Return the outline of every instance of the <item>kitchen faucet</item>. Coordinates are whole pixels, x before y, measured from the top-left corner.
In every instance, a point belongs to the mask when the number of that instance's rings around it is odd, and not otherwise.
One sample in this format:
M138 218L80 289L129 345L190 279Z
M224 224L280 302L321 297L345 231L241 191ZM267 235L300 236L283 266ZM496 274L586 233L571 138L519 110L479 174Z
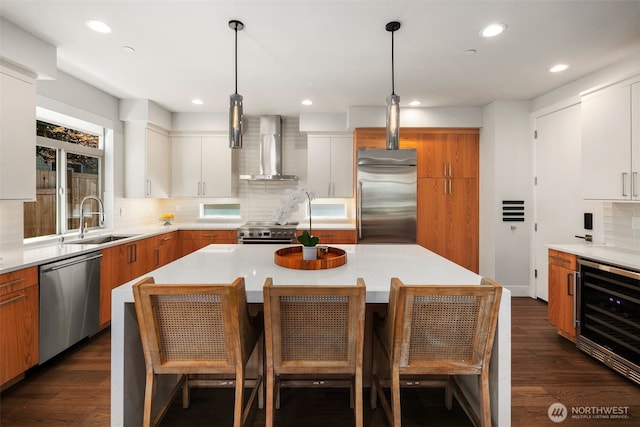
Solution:
M80 238L84 237L85 230L84 219L85 215L99 215L99 226L101 229L104 225L104 206L102 200L96 196L90 195L92 196L87 196L83 198L80 204L80 221L79 232ZM84 202L89 199L98 201L99 207L99 212L90 212L84 213Z

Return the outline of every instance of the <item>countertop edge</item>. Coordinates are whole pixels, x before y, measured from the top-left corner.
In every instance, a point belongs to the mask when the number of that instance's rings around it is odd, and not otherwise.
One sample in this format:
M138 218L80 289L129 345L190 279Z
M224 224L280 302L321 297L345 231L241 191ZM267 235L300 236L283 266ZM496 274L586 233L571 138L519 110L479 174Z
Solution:
M612 264L622 267L640 271L640 250L619 247L608 245L583 243L585 244L548 244L547 248L573 254L578 256Z

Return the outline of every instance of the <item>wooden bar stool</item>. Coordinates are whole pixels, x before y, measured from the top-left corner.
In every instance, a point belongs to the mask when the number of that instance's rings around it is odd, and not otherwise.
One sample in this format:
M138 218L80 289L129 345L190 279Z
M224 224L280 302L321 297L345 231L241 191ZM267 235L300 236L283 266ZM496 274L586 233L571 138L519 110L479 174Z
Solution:
M475 425L491 426L489 383L489 366L499 310L502 288L488 279L482 279L481 285L406 285L396 278L392 278L387 317L374 319L373 379L371 395L371 407L375 410L379 396L389 423L395 427L401 427L400 387L408 385L420 387L445 386L445 406L451 410L454 388L459 402L464 406ZM453 375L477 375L480 400L480 415L475 413L459 389ZM391 387L391 406L386 398L383 387Z
M189 407L189 387L203 387L228 386L235 387L234 426L239 427L244 425L256 395L261 408L263 396L262 376L263 370L263 327L261 318L248 316L244 278L239 278L230 284L154 284L153 278L146 278L132 286L146 367L146 381L144 405L143 426L157 425L165 414L170 401L161 407L152 420L152 407L156 389L155 375L178 374L182 376L172 395L183 386L183 407ZM246 380L245 371L248 360L254 351L258 354L259 375L255 380ZM243 408L245 386L253 386L248 402ZM195 374L207 374L203 378L193 379Z
M274 407L279 408L280 387L312 385L312 381L303 382L295 379L304 376L320 379L346 376L349 381L344 384L351 389L351 405L354 409L355 425L359 427L363 426L362 391L362 374L366 291L364 281L358 278L356 286L314 286L310 285L292 286L286 285L274 286L271 278L267 278L264 287L265 342L266 346L266 427L272 427L274 420ZM317 381L319 388L339 384L331 381Z

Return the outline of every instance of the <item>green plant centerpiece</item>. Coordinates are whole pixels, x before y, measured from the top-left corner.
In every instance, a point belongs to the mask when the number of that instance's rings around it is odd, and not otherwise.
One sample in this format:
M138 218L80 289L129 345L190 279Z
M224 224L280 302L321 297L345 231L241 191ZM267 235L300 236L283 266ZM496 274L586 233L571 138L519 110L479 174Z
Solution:
M308 201L308 208L309 226L308 230L304 230L301 235L297 237L298 241L302 244L304 248L314 248L319 242L319 238L312 233L312 220L311 201L315 199L315 193L306 189L303 185L299 185L295 190L291 189L285 190L285 197L282 199L280 208L276 211L275 218L276 222L281 225L286 224L292 213L298 210L298 206L302 203ZM316 252L314 250L304 255L304 259L316 259Z

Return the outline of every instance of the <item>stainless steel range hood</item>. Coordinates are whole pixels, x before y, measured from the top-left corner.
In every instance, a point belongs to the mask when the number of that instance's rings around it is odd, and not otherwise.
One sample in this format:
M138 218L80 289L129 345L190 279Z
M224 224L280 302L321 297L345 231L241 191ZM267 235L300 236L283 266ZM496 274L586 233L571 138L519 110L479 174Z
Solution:
M295 175L282 175L282 120L281 116L271 115L269 116L260 116L260 165L259 174L255 175L240 175L239 179L255 181L293 181L299 178Z

